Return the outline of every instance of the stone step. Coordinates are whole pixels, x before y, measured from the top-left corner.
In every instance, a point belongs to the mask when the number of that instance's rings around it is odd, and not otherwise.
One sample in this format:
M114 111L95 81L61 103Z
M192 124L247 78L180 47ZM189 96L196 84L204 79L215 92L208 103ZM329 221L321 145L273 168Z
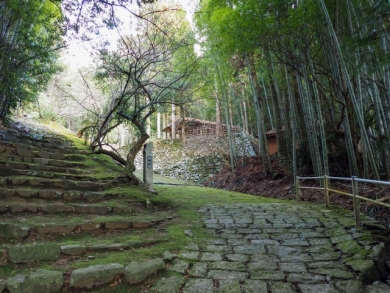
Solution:
M89 293L91 289L96 286L109 285L117 281L129 284L137 284L160 271L165 270L165 264L164 260L159 258L137 262L133 261L128 264L124 264L114 263L95 265L77 269L71 271L68 278L61 272L57 270L37 269L36 271L17 275L8 277L7 280L0 280L0 293L5 289L9 292L27 293L40 292L63 292L65 288L69 288L73 292L74 290L87 289Z
M3 201L0 210L0 215L2 214L13 215L30 213L41 214L58 214L62 213L73 214L97 214L101 215L116 214L134 214L135 210L131 206L124 204L118 204L117 200L116 202L105 202L104 205L88 204L75 204L53 203L49 204L43 203L19 202L19 203Z
M54 152L40 149L32 150L26 145L19 145L24 147L22 148L18 147L18 148L13 147L13 143L12 146L8 146L0 145L0 159L8 161L20 161L31 162L35 158L62 160L77 162L85 161L85 157L84 154L80 154L76 153L76 154L70 151L66 153L60 152Z
M58 173L50 171L44 171L24 169L17 169L10 167L2 167L5 165L0 162L0 176L24 176L31 177L31 176L39 178L54 179L60 179L76 181L89 181L96 182L100 180L111 180L115 178L112 176L107 176L106 178L102 178L98 179L92 176L85 175L81 175L69 173Z
M12 176L8 177L0 177L0 186L4 187L8 187L12 186L19 187L23 186L28 187L44 187L48 189L73 190L103 191L105 189L111 187L111 181L99 181L95 182L89 181L78 181L57 179L39 178L35 177L19 176Z
M0 159L0 171L1 173L3 169L22 170L30 170L46 172L59 173L75 174L76 175L89 174L93 173L93 169L89 170L74 168L67 168L44 165L40 165L31 163L24 162L10 161L1 161Z
M108 199L117 198L122 196L118 193L111 193L99 192L87 191L67 190L53 189L41 187L39 189L35 188L21 188L23 187L10 188L0 187L0 198L4 198L11 199L15 197L25 198L23 199L31 198L49 200L62 200L66 202L82 201L87 202L96 202Z
M17 139L13 140L6 139L6 141L1 141L0 146L4 146L17 148L24 149L30 149L43 150L41 149L49 150L54 153L55 152L64 153L68 152L69 153L79 152L80 151L72 146L72 142L65 142L58 141L54 142L50 142L46 140L34 140L27 136L21 139Z
M76 162L72 161L64 160L49 159L43 158L21 157L23 156L13 155L9 155L0 157L0 161L5 162L22 162L35 164L43 166L48 166L66 168L84 168L87 166L86 165L80 162Z
M140 229L146 229L154 226L166 220L172 219L172 215L165 213L160 213L157 215L151 215L134 216L90 215L85 215L77 217L72 215L67 217L51 215L42 216L30 215L27 217L17 217L6 215L0 216L0 239L8 240L12 239L17 240L21 240L39 236L52 235L63 236L69 234L79 234L83 232L100 231L108 231Z
M57 261L62 256L82 256L88 253L120 251L140 248L160 243L168 241L165 239L153 239L149 240L129 240L119 243L108 243L80 244L72 244L70 245L58 243L42 243L26 244L14 246L9 245L4 249L7 256L6 263L16 263L14 264L32 263L46 261Z

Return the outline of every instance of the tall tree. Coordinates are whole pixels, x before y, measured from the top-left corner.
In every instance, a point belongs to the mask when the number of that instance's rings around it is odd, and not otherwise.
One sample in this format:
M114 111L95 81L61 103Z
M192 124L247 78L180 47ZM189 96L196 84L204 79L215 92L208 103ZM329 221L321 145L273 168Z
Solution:
M135 170L134 162L135 157L149 136L146 130L146 124L148 119L161 105L174 103L178 105L184 104L190 101L191 96L190 86L188 82L189 77L196 68L196 57L193 52L193 38L187 24L182 21L184 15L178 17L176 11L166 11L159 14L150 13L150 18L136 34L121 37L118 49L114 51L100 50L100 65L96 77L109 89L110 99L110 105L104 115L103 120L98 127L96 138L91 145L95 152L108 154L125 165L121 179L137 181L133 174ZM131 144L126 160L121 159L114 153L104 148L104 140L109 132L123 121L127 121L133 124L138 132L138 139ZM151 21L159 26L150 25Z
M38 94L45 86L51 75L60 69L55 63L57 56L56 50L64 46L61 37L63 33L61 25L63 19L61 10L58 6L61 1L29 0L10 0L0 2L0 112L0 116L6 116L9 110L21 103L35 100Z

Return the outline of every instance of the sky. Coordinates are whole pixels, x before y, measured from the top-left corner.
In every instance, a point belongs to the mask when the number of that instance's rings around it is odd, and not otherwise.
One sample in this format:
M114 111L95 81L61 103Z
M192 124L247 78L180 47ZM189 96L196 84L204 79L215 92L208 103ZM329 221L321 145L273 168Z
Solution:
M72 69L76 70L82 67L87 67L92 61L91 50L92 52L91 44L98 42L98 39L101 38L110 42L114 48L116 42L118 38L117 33L111 30L102 30L98 36L91 34L90 38L93 40L91 42L71 41L69 42L69 46L66 52L62 58L62 61ZM180 4L186 12L186 17L189 22L193 27L193 16L198 0L164 0L173 5ZM129 14L127 13L123 13L123 16L120 16L121 20L124 19L130 19ZM138 8L135 4L134 8L135 12ZM125 23L125 25L129 25L129 23Z

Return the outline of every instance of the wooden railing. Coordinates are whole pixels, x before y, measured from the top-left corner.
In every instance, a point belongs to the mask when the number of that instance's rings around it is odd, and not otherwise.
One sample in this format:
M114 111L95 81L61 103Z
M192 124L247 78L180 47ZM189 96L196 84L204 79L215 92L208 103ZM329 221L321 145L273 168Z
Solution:
M383 181L364 179L353 176L351 178L343 177L335 177L324 175L325 176L313 177L296 177L296 192L297 200L300 200L301 196L301 189L323 190L324 194L326 207L329 207L329 192L333 192L335 193L353 198L353 202L355 219L356 227L361 227L360 210L360 200L366 201L371 203L390 208L390 204L385 203L382 201L390 199L390 196L380 199L375 200L362 196L358 195L358 183L360 182L385 185L390 185L390 181ZM334 189L330 188L330 180L347 181L351 181L352 193L349 193ZM322 187L316 187L300 186L300 180L310 180L322 180Z

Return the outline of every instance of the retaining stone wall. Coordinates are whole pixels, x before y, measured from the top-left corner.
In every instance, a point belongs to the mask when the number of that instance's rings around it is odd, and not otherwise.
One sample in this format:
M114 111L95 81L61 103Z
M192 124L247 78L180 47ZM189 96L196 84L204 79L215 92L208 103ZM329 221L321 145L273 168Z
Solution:
M154 142L153 157L153 165L155 173L164 175L171 178L195 182L199 183L219 173L223 167L230 163L229 154L229 145L227 137L207 136L188 137L184 144L181 139L173 140L162 140ZM237 156L254 156L255 154L248 137L243 133L237 133L234 139L234 146ZM135 163L137 169L143 169L142 151L137 156Z

